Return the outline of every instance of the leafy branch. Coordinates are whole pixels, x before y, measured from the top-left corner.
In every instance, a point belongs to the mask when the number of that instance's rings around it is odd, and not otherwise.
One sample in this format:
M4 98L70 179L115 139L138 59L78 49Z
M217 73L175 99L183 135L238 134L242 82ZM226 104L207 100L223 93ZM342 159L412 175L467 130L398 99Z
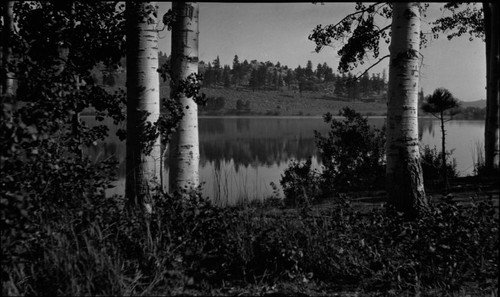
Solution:
M386 43L389 43L389 35L386 31L390 29L390 25L381 28L375 24L375 18L377 15L389 19L392 15L392 10L390 5L386 3L376 3L367 6L361 3L357 3L355 9L356 11L346 16L341 20L335 24L325 26L319 25L315 28L308 38L316 43L316 52L321 51L324 46L330 46L334 40L339 41L343 44L342 48L337 52L341 58L338 69L341 72L347 72L358 66L358 64L364 64L364 60L368 52L371 52L374 58L378 58L380 38L384 39Z

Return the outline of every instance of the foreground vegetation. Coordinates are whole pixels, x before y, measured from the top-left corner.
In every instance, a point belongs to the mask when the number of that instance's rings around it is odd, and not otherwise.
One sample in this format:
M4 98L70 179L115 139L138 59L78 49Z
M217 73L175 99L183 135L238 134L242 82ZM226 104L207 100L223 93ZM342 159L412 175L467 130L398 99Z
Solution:
M443 202L434 204L430 212L413 221L408 221L400 214L386 208L376 209L362 213L343 201L321 211L306 209L292 210L268 204L243 208L219 208L194 193L189 200L157 194L155 212L148 214L128 211L120 197L103 198L97 195L79 203L79 207L71 209L54 203L47 204L38 217L32 219L31 229L24 229L13 226L2 233L2 295L151 295L201 294L272 293L288 283L290 292L309 290L307 294L325 294L355 292L365 295L390 295L413 294L436 295L462 293L488 294L498 289L498 216L491 201L472 201L469 206Z

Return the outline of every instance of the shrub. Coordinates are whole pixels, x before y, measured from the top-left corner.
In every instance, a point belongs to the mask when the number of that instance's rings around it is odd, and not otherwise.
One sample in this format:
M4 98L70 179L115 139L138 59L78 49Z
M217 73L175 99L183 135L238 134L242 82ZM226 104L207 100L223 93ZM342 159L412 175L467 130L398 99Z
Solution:
M345 117L343 121L335 120L331 114L327 113L324 117L325 123L330 124L330 131L326 137L315 131L316 145L320 153L324 168L322 174L326 187L333 185L337 191L354 190L372 188L384 183L379 181L384 172L385 135L383 130L376 129L368 125L368 119L349 107L345 107L339 111L339 116Z
M291 205L301 204L306 201L313 202L345 191L377 188L383 185L384 169L384 152L385 138L384 131L370 127L366 118L352 109L345 107L338 114L344 117L343 121L334 119L332 115L328 113L324 116L324 120L331 128L326 137L315 131L315 141L323 164L321 172L311 169L311 159L301 163L293 161L285 171L280 181L284 190L286 204Z
M428 183L442 179L442 172L441 174L442 167L441 162L442 164L441 152L438 152L437 148L435 147L431 149L427 144L421 151L421 164L423 172L424 182ZM449 159L452 154L453 150L451 152L447 151L446 156L447 161L446 166L447 174L446 174L448 178L454 178L458 177L458 172L456 168L457 166L456 161L454 158L449 161Z
M284 203L288 206L298 206L311 205L324 195L322 195L322 189L320 188L321 178L320 172L311 168L312 160L310 156L306 162L300 162L293 160L290 162L289 166L281 177L280 182L285 196Z
M247 112L251 110L250 103L250 101L246 100L244 103L242 99L238 99L236 103L236 109L239 111L247 111Z
M217 111L222 110L225 106L226 99L222 96L217 96L219 97L211 97L207 98L207 100L206 105L200 108L200 109L208 111Z

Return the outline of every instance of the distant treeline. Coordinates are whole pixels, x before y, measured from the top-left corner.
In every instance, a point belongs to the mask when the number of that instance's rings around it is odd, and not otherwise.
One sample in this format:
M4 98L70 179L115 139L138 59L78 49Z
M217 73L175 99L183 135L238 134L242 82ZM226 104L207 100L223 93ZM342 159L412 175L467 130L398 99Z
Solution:
M460 107L460 113L454 116L454 119L467 119L484 120L486 116L486 108L472 107Z
M382 73L373 74L366 73L358 79L351 73L336 74L327 63L319 64L314 67L311 61L307 61L305 68L300 65L294 69L280 63L262 62L255 60L240 62L239 56L235 55L231 66L221 64L219 57L210 62L199 61L199 70L204 76L203 87L259 90L297 90L300 94L304 91L323 92L339 98L350 100L358 100L364 98L383 98L387 87L387 77L385 69ZM168 54L160 52L159 56L160 64L169 63Z

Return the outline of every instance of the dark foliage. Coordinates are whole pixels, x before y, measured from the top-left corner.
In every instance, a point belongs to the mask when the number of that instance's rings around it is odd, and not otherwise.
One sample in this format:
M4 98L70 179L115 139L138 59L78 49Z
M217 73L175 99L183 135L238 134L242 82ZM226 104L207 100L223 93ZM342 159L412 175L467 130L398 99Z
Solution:
M442 165L442 154L438 151L436 147L432 148L425 146L421 151L421 164L424 178L424 182L428 185L443 178L441 172L443 166ZM454 158L450 160L452 152L448 151L446 153L446 161L447 178L454 178L458 177L458 174L456 161Z
M311 168L312 160L310 156L306 162L291 161L289 165L285 170L280 180L284 195L284 201L285 205L296 207L298 206L311 205L323 197L323 190L321 186L323 182L321 174L318 170Z
M314 202L349 191L376 189L384 184L383 179L385 174L384 157L385 135L383 130L376 129L368 125L367 119L352 109L345 107L339 112L339 116L345 117L343 121L336 119L329 113L324 116L324 122L330 125L330 130L326 136L322 136L319 132L315 131L316 144L323 164L321 171L311 169L311 158L304 163L292 162L286 170L280 181L284 191L286 201L288 205L300 204L304 201Z
M220 96L216 97L208 97L207 99L207 103L206 105L201 107L200 109L203 111L217 111L221 110L225 107L225 103L226 101L224 97Z

